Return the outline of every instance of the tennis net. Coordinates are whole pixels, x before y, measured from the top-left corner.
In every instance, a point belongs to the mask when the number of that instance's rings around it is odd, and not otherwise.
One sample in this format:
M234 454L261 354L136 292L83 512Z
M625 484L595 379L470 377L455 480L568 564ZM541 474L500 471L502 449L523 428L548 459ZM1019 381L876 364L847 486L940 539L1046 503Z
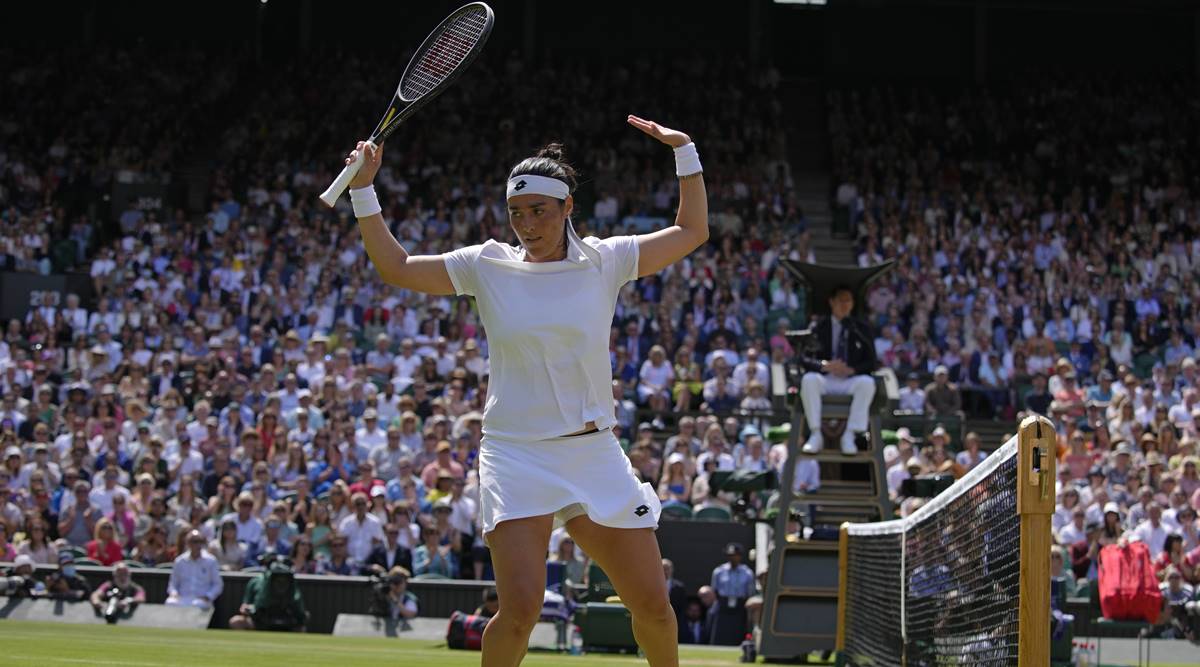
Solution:
M1023 433L1009 440L955 484L904 519L884 522L844 525L842 541L841 632L839 643L845 665L878 667L884 665L997 667L1017 664L1022 651L1021 602L1026 586L1034 585L1038 575L1021 571L1022 539L1033 550L1032 532L1046 531L1041 555L1046 561L1044 581L1036 582L1049 591L1049 520L1029 522L1022 513L1019 485L1026 462L1039 488L1025 494L1045 508L1045 484L1053 485L1053 431L1048 422L1038 419L1021 425ZM1045 625L1049 628L1048 598Z

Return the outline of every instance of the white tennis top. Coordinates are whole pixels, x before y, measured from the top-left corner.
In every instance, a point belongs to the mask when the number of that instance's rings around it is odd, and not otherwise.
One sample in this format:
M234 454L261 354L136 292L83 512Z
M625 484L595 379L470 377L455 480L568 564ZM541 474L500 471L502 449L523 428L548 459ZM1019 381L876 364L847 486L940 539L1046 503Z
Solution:
M591 420L601 429L615 424L608 342L618 292L625 283L636 279L639 254L636 236L617 236L602 240L591 236L581 240L598 254L598 262L591 261L575 240L569 240L566 260L538 263L523 261L525 250L491 240L481 245L465 247L443 255L447 270L457 294L474 296L489 340L490 374L483 424L483 434L501 438L541 440L579 431Z

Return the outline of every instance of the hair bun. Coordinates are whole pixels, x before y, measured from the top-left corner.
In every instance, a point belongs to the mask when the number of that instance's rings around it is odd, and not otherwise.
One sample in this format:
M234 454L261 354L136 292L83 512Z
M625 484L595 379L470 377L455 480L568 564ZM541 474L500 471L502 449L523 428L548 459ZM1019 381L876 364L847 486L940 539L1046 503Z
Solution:
M565 155L563 143L553 142L538 150L534 157L545 157L560 162L565 162Z

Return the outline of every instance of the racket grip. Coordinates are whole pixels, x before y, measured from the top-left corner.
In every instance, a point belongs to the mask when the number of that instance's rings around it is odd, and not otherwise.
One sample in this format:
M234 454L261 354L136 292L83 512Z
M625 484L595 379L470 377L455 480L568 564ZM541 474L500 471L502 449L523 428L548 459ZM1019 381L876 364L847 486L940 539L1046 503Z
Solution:
M327 189L319 197L328 207L334 207L337 201L349 185L351 181L361 168L362 164L362 155L360 155L344 168ZM367 142L369 145L374 146L373 142Z
M328 206L332 208L345 190L353 178L361 168L361 161L356 160L346 166L329 186L325 192L320 195L320 199Z

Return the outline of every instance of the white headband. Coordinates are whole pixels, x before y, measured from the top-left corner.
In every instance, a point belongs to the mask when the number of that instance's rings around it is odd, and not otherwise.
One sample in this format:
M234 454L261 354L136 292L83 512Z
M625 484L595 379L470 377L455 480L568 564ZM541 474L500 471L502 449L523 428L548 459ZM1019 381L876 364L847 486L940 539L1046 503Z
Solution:
M554 178L536 175L520 175L508 180L506 198L511 198L518 195L533 194L540 194L564 201L570 193L569 186L564 181Z

